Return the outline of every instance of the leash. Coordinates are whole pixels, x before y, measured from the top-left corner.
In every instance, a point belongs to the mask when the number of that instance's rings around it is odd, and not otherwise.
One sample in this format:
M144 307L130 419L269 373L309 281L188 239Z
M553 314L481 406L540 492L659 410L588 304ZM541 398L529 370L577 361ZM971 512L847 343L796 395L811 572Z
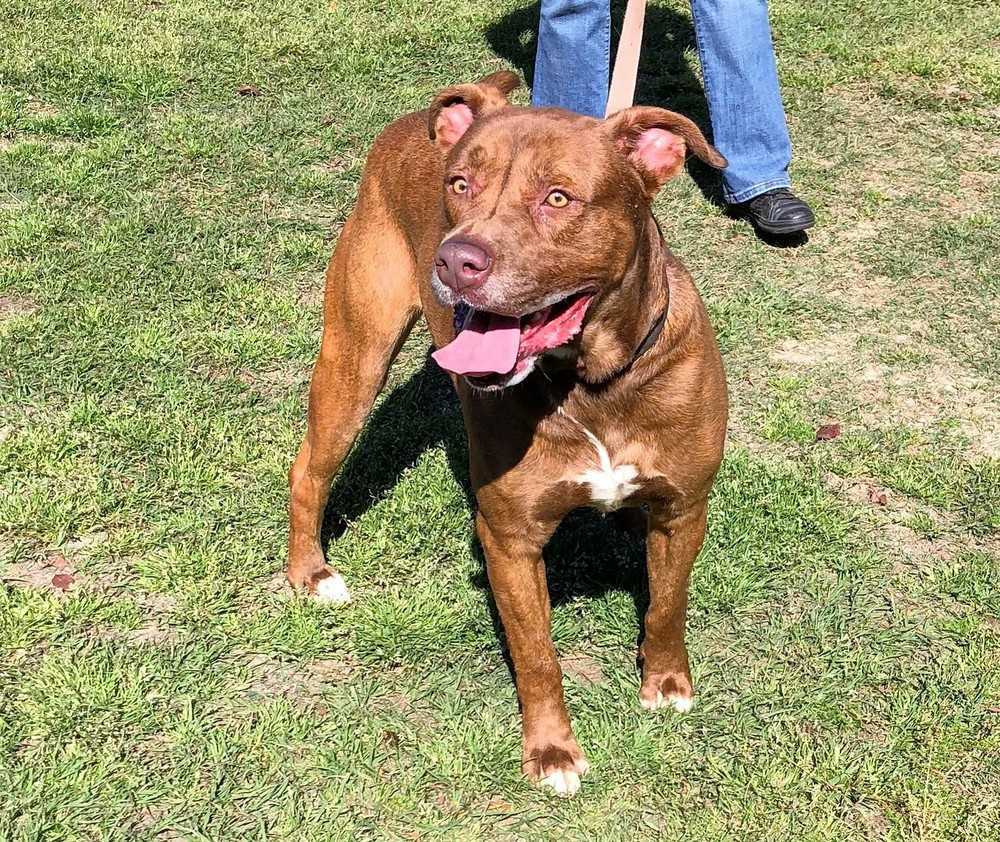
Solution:
M605 115L608 116L632 105L634 100L647 0L628 0L611 80Z
M605 116L609 116L632 105L634 101L647 0L627 0L627 5L615 60L606 108ZM663 330L668 315L669 303L664 310L655 320L622 372L628 371L656 342ZM591 434L584 428L589 438Z
M612 75L605 116L609 116L632 105L634 101L647 0L627 0L627 4ZM649 331L637 348L625 369L627 370L654 345L662 332L667 316L666 308L654 322Z

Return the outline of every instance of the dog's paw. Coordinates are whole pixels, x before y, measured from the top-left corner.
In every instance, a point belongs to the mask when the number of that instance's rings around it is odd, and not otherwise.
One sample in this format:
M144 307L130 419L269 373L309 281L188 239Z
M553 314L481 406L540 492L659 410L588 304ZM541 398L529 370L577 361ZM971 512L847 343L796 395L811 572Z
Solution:
M678 713L688 713L694 706L693 692L690 681L686 676L674 673L652 673L644 677L639 696L640 706L647 710L654 711L664 708L671 708Z
M568 797L576 794L580 786L580 774L574 770L557 770L543 778L538 783L543 787L549 788L556 794L562 797Z
M549 789L559 796L566 797L576 794L580 787L580 779L589 770L589 765L575 740L571 738L559 745L550 744L536 751L526 751L526 758L524 764L526 775L544 788Z
M318 545L312 549L290 551L289 562L285 572L286 579L293 590L299 593L307 593L318 602L331 605L341 605L351 602L351 594L342 576L332 567L325 563Z
M327 574L315 582L312 589L317 601L325 604L340 605L351 602L351 594L342 576L334 571L326 571Z
M675 693L664 697L661 691L657 691L654 698L645 698L640 695L640 704L644 709L652 711L658 710L665 707L671 707L676 713L688 713L693 707L694 702L693 698L682 696Z

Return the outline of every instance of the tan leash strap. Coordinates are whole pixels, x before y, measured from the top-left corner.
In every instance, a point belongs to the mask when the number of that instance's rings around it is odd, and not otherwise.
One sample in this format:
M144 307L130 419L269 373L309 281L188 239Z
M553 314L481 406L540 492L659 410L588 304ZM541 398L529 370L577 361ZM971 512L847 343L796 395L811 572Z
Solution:
M647 0L628 0L614 66L606 110L606 116L631 106L634 101Z

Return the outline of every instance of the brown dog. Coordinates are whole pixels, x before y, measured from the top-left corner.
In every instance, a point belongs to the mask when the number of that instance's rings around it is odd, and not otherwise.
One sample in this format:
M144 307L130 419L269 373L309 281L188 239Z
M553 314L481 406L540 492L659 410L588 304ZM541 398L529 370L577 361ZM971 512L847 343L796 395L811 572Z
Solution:
M347 222L327 271L324 334L310 389L308 433L290 472L289 581L333 602L350 599L342 578L324 561L319 532L331 482L382 386L391 362L421 311L425 314L441 365L453 372L468 432L471 481L479 502L475 528L485 552L489 579L508 641L523 715L523 767L527 775L566 795L575 792L588 765L575 739L563 700L560 668L549 630L550 606L541 551L564 516L577 506L646 508L650 605L646 615L640 704L688 711L693 695L684 637L688 574L704 539L708 493L722 457L728 409L724 373L711 326L690 276L665 245L649 206L660 185L682 170L687 149L716 168L727 164L690 120L662 109L635 106L602 121L558 110L510 107L506 97L520 82L511 72L442 90L428 110L403 117L383 131L370 152L355 210Z

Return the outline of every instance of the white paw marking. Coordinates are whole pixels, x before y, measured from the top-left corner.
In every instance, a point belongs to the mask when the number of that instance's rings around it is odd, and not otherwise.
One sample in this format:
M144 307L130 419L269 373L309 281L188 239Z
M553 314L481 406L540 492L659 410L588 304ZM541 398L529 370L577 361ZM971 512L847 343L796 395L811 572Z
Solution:
M585 471L575 478L576 482L590 485L591 499L600 508L606 511L612 511L620 508L626 499L640 489L640 485L631 481L639 475L636 466L629 464L613 466L608 450L602 442L585 426L560 408L560 412L579 427L595 449L600 464L599 468Z
M647 710L654 711L668 706L672 707L675 712L683 714L691 711L694 704L693 698L672 693L665 698L661 692L657 691L655 699L649 699L640 697L640 706Z
M564 797L572 796L579 790L580 784L580 778L577 772L570 770L566 771L558 770L540 780L540 785L550 787L557 794Z
M639 699L641 707L650 711L659 709L662 705L663 699L662 693L658 691L655 699L649 699L642 696Z
M351 595L342 576L338 572L321 580L317 586L315 591L318 601L331 604L345 604L351 602Z
M690 712L693 708L694 702L693 698L682 696L676 694L672 694L668 697L668 701L676 712L682 714Z

